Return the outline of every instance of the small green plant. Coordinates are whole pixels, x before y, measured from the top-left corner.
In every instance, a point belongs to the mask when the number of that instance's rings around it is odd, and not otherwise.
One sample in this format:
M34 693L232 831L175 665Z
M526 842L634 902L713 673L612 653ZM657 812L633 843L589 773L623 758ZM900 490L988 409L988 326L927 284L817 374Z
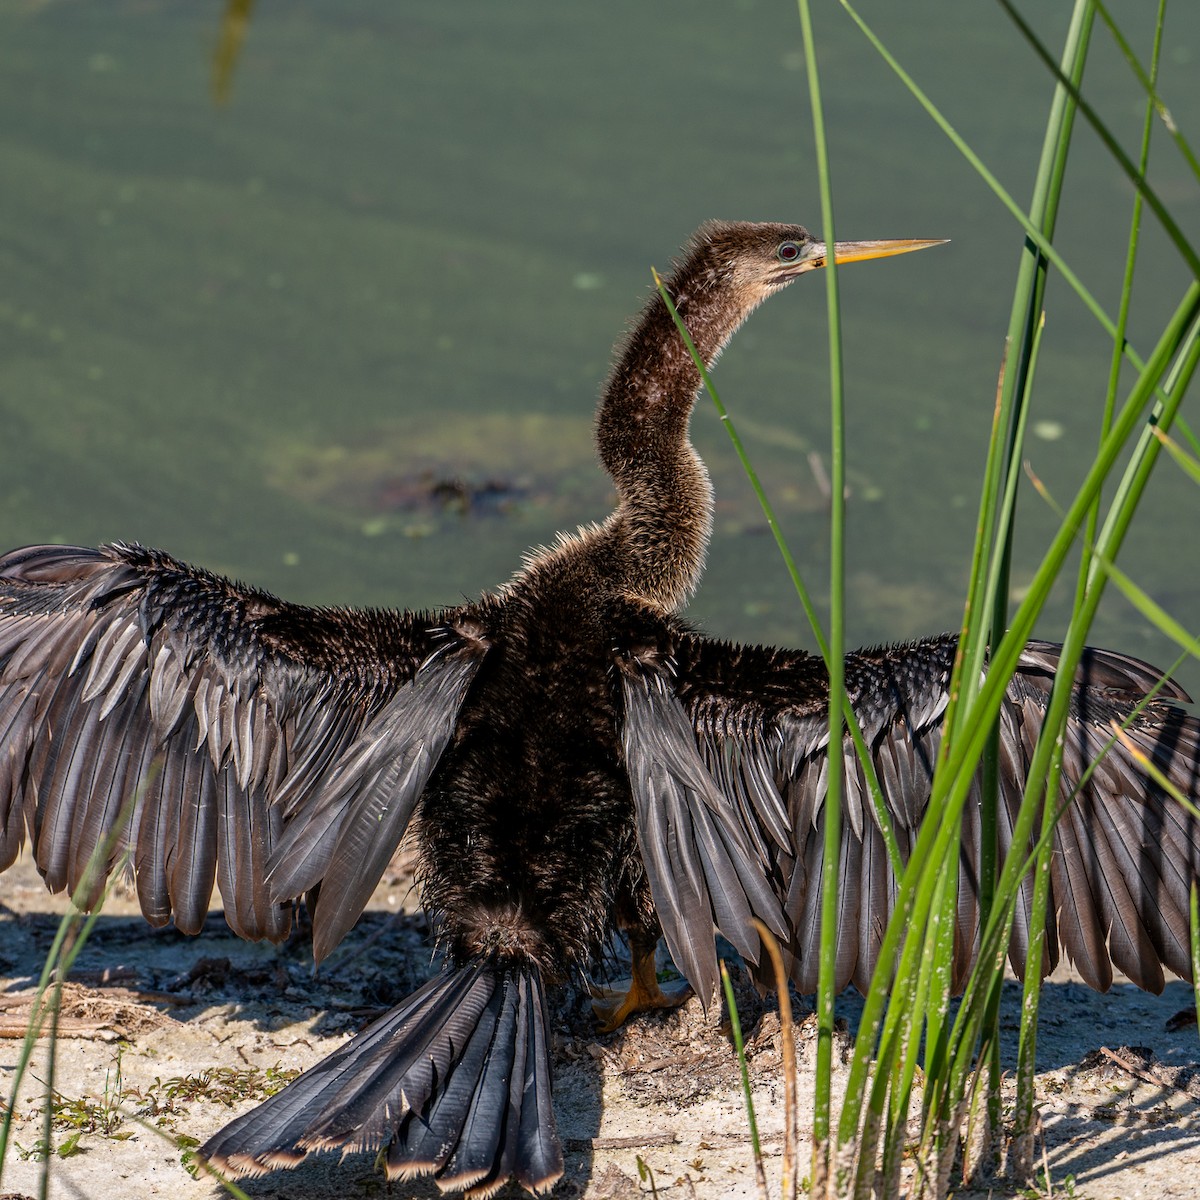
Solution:
M657 1200L657 1190L653 1172L651 1168L640 1155L636 1155L635 1158L639 1178L642 1183L649 1182L652 1197Z
M156 1078L146 1097L165 1103L166 1108L173 1107L176 1102L201 1100L230 1107L247 1100L262 1101L274 1095L299 1075L298 1069L285 1069L276 1065L266 1068L253 1067L244 1069L216 1066L194 1074L166 1079Z
M12 1144L18 1158L22 1161L46 1161L49 1156L49 1145L43 1140L39 1140L30 1147L26 1147L14 1138Z
M197 1180L201 1177L202 1171L195 1153L200 1144L199 1139L183 1134L176 1134L174 1139L176 1148L180 1150L180 1164L187 1173Z
M45 1101L41 1108L42 1136L31 1151L20 1155L46 1161L53 1152L66 1157L77 1152L83 1131L77 1123L93 1121L115 1129L120 1117L116 1114L123 1092L121 1061L122 1049L118 1049L115 1068L106 1075L105 1098L100 1103L63 1102L54 1085L62 986L93 929L114 881L122 875L130 853L116 854L117 845L141 795L141 790L127 798L104 837L99 839L71 899L71 908L63 915L41 973L24 1038L13 1073L9 1102L0 1108L0 1179L4 1170L12 1130L19 1091L30 1064L37 1039L45 1027L49 1026L48 1049L44 1086ZM56 1119L77 1124L56 1152L54 1137ZM44 1198L50 1189L48 1175L43 1171L41 1193ZM97 885L108 874L104 887Z
M114 1105L107 1096L97 1100L89 1097L68 1098L55 1091L48 1102L48 1107L52 1125L55 1130L68 1132L77 1137L86 1134L97 1134L103 1137L118 1139L127 1138L132 1135L119 1132L124 1119L118 1107L119 1101ZM41 1111L45 1111L47 1105L43 1104Z

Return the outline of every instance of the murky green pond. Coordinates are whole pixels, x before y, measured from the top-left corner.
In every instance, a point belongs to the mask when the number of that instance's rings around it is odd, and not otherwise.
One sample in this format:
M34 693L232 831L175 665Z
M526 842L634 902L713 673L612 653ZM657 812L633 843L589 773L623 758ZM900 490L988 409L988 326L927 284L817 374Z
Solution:
M476 593L509 575L525 548L606 513L611 496L590 452L591 411L616 338L691 228L710 216L819 221L796 8L763 0L412 5L383 0L327 4L258 0L222 107L213 101L213 66L224 6L216 2L0 0L0 544L135 538L302 601L434 606ZM941 250L852 269L842 276L850 412L850 637L858 642L904 637L957 623L1019 238L1012 223L833 3L818 13L842 237L943 236L954 240ZM716 377L818 592L824 591L826 514L810 455L825 455L828 432L823 288L810 282L758 312L722 361ZM994 4L863 0L863 12L1021 201L1029 194L1051 83ZM693 618L721 636L811 644L784 572L718 423L703 401L694 432L719 487L718 537ZM1059 500L1068 500L1091 447L1109 362L1103 337L1064 286L1053 286L1029 460ZM1167 466L1130 540L1126 567L1183 622L1200 627L1199 494ZM1080 135L1059 242L1097 295L1114 308L1132 192L1090 134ZM1179 124L1200 141L1200 6L1173 4L1162 87ZM1187 282L1174 253L1148 220L1133 339L1143 351ZM1137 87L1100 30L1087 93L1132 142L1142 119ZM1161 136L1152 176L1189 233L1200 236L1200 190ZM1103 610L1096 638L1168 662L1173 654L1115 597ZM1032 493L1023 506L1017 583L1027 576L1054 518ZM1068 5L1035 6L1040 29L1057 46ZM1200 692L1200 667L1183 675Z

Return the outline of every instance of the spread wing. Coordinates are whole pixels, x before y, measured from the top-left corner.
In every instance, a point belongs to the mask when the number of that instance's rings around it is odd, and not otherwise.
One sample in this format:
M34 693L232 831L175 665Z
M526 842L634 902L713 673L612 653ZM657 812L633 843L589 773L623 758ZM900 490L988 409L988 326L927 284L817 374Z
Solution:
M778 882L764 835L774 835L783 847L790 845L782 803L775 789L763 789L751 799L749 809L729 803L747 791L724 793L702 757L688 716L664 674L625 674L624 753L634 801L639 847L662 930L675 963L706 1003L718 981L712 929L717 928L744 956L758 962L761 942L752 920L757 917L785 944L791 939L780 901Z
M364 610L315 609L292 605L142 547L118 544L97 550L59 546L31 547L0 558L0 871L13 862L27 834L48 887L96 901L110 872L129 855L142 910L149 922L195 932L202 926L215 881L231 928L246 938L286 936L292 898L321 884L314 919L314 950L321 958L356 920L396 846L454 725L458 708L486 645L481 624L463 610L428 616Z
M740 889L753 906L765 884L784 911L793 979L802 991L816 990L828 749L826 674L822 660L792 651L733 646L685 634L676 640L673 657L625 664L626 752L643 854L667 944L695 988L703 989L716 965L700 934L714 924L741 951L754 959L758 946L720 907L719 895ZM1052 969L1064 949L1093 987L1108 988L1114 965L1150 991L1163 989L1163 966L1188 977L1188 887L1200 874L1200 825L1151 781L1121 745L1110 750L1081 786L1079 782L1111 736L1110 718L1124 719L1160 678L1153 667L1119 654L1091 649L1081 665L1066 734L1062 799L1078 790L1057 827L1045 969ZM898 647L857 652L846 659L847 690L869 746L902 857L908 854L928 802L957 639L948 636ZM898 887L853 744L844 739L843 839L839 866L838 985L868 986ZM1000 849L1007 854L1029 764L1057 669L1058 646L1031 642L1001 707ZM1187 696L1169 683L1129 730L1133 742L1188 795L1200 795L1200 723L1177 706ZM964 809L956 942L956 975L963 981L978 947L979 814L977 789ZM726 862L703 854L696 819L679 819L702 810L732 839ZM1028 942L1032 881L1025 878L1009 956L1021 971Z

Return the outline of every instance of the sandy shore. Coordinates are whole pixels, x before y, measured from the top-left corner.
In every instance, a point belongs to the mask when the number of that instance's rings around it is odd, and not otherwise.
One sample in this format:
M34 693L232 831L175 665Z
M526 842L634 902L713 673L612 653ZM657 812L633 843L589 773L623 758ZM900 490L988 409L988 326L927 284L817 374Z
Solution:
M210 1181L189 1176L176 1137L203 1139L286 1077L326 1055L378 1010L405 995L430 970L423 918L404 911L408 891L401 878L385 881L367 915L317 978L302 939L280 948L242 943L213 914L200 940L146 928L127 899L110 905L81 955L68 990L54 1076L59 1101L50 1171L51 1196L100 1199L136 1197L203 1200L225 1194ZM559 1006L555 1104L568 1168L555 1196L620 1198L651 1193L651 1182L639 1179L638 1158L650 1168L659 1195L713 1199L755 1195L746 1121L732 1050L716 1013L705 1014L694 999L676 1013L637 1019L615 1035L597 1036L585 997L570 997ZM1041 1180L1040 1194L1118 1200L1200 1197L1200 1047L1194 1022L1172 1031L1172 1017L1192 1006L1190 988L1176 981L1158 998L1122 983L1102 997L1060 972L1046 987L1039 1047L1041 1112L1049 1187ZM29 996L63 907L23 862L0 878L0 1094L7 1100ZM387 1184L361 1155L343 1163L331 1158L241 1184L254 1200L326 1200L348 1196L437 1196L432 1184ZM769 1179L777 1180L783 1138L778 1017L745 987L752 1074ZM18 1100L14 1136L0 1182L0 1199L37 1196L44 1165L32 1151L43 1136L47 1047L43 1040ZM798 1025L802 1138L810 1120L809 1086L814 1050L812 1022ZM1006 996L1005 1034L1015 1041L1017 991L1014 983ZM838 1003L852 1029L858 1001L850 992ZM999 1183L988 1194L998 1197L1027 1194Z

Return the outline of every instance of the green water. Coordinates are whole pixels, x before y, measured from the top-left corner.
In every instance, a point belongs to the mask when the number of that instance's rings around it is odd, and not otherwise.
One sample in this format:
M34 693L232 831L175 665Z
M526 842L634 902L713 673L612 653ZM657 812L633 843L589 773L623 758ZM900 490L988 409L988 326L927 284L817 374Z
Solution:
M606 513L610 494L590 455L590 415L615 339L690 229L709 216L819 221L798 21L790 4L618 0L604 4L257 3L224 108L211 99L222 4L0 1L0 544L133 538L308 603L450 604L505 579L526 547ZM996 203L833 4L817 12L842 237L951 237L950 247L850 270L842 276L850 415L850 639L866 643L957 624L1019 235ZM807 283L758 312L722 361L716 379L772 492L816 592L824 591L826 516L806 455L828 442L823 288ZM1051 84L994 4L864 0L862 10L1020 200L1031 186ZM771 541L705 400L694 433L717 481L720 506L710 568L691 616L720 636L811 644ZM1030 441L1031 465L1064 503L1085 467L1108 366L1104 339L1063 286L1053 286L1035 419L1064 437ZM1200 559L1191 536L1200 503L1196 488L1168 467L1153 488L1124 559L1127 569L1184 623L1200 628ZM1132 192L1089 133L1079 138L1059 242L1096 293L1114 307ZM1180 125L1200 141L1200 7L1173 5L1162 88ZM1149 221L1132 337L1143 352L1187 281L1173 254ZM1132 141L1142 120L1137 87L1098 29L1087 93ZM1200 237L1200 190L1160 136L1152 176L1186 230ZM1095 639L1169 662L1174 654L1116 597L1104 607ZM503 502L469 516L411 501L428 482L501 483ZM1016 581L1026 578L1054 519L1032 494L1023 507ZM1069 5L1036 6L1042 31L1058 45Z

